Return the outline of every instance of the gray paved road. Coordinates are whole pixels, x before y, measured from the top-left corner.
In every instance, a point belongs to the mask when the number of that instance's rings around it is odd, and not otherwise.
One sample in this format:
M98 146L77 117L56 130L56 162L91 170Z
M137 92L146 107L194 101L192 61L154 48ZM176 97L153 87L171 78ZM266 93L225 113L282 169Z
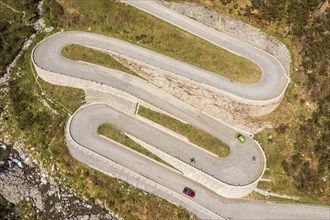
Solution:
M204 39L231 52L248 59L257 64L262 69L262 78L258 83L252 84L244 84L233 82L226 78L217 76L209 72L201 74L201 72L198 68L190 67L184 74L187 78L191 78L196 81L205 83L219 89L243 98L254 100L268 100L279 96L285 89L289 81L289 79L282 65L275 57L264 51L224 34L176 12L168 9L167 7L159 5L159 4L152 0L122 0L122 1L140 9L187 31ZM179 71L174 64L172 65L173 71Z
M182 119L218 137L230 146L231 154L226 159L218 159L204 152L200 152L196 149L191 150L192 154L197 154L204 160L200 165L206 170L215 174L222 180L234 185L240 184L244 185L256 180L262 175L263 169L265 163L261 149L249 138L244 144L239 144L233 137L237 131L200 112L187 104L141 80L121 72L70 60L61 56L62 48L70 44L78 44L110 51L114 53L119 53L168 70L180 75L190 77L197 81L206 83L229 92L251 99L270 99L279 95L285 88L283 81L284 73L276 60L270 58L264 69L263 65L263 78L259 83L247 86L235 83L235 86L222 77L215 78L214 74L183 63L156 53L115 39L89 33L75 32L65 32L49 37L36 47L33 54L34 63L41 68L49 71L87 80L106 84L129 93ZM180 193L183 187L187 185L195 189L197 193L194 201L223 216L228 216L236 218L289 218L324 219L329 217L328 208L324 207L269 204L225 199L213 193L207 189L175 172L125 148L98 136L96 132L97 126L101 123L110 122L119 125L121 129L126 130L141 138L146 139L161 148L168 147L156 140L159 136L167 139L171 144L171 154L181 155L184 160L190 159L184 156L184 151L176 150L173 146L179 145L183 148L188 148L189 145L166 135L160 131L151 128L136 119L103 105L96 105L83 108L77 112L72 121L71 128L72 135L78 143L123 165L163 185L176 192ZM277 73L272 67L269 71L264 70L268 66L279 68ZM257 49L253 56L264 57L263 53L259 54ZM145 130L154 133L155 137L145 132L136 132ZM252 156L256 156L256 164L252 164ZM260 213L261 208L268 211ZM266 91L259 92L263 87ZM214 80L220 80L214 85ZM241 89L229 90L236 87ZM266 89L268 85L273 89ZM221 165L221 170L216 168ZM233 39L227 39L230 43Z
M73 44L78 44L98 48L106 49L110 51L115 50L122 54L128 51L137 50L133 56L138 56L138 50L141 49L141 53L147 56L155 56L153 52L119 40L94 34L81 32L64 32L48 38L41 43L35 50L33 55L36 63L39 67L50 71L97 82L112 86L120 90L124 91L161 109L177 117L216 136L230 146L231 154L226 158L221 160L204 152L194 152L184 155L184 152L176 150L173 154L178 156L189 163L188 155L196 158L198 167L208 171L219 179L232 185L246 185L257 180L262 175L265 163L263 153L259 146L252 140L249 137L244 144L240 144L234 137L237 131L230 127L217 121L213 118L202 113L186 103L140 79L122 72L90 65L86 63L78 62L67 59L61 56L61 51L66 45ZM253 163L252 156L256 156L256 162ZM162 62L167 61L164 56ZM125 125L120 128L125 129ZM157 139L153 143L157 144ZM141 126L138 130L142 130ZM134 135L138 135L137 131ZM147 141L152 143L152 140Z

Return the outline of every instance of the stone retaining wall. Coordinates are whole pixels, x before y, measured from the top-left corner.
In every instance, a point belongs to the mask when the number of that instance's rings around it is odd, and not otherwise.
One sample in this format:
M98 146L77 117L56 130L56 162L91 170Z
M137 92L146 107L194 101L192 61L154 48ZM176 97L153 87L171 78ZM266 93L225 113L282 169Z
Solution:
M282 95L273 100L261 101L245 100L239 97L234 96L204 84L199 83L164 70L122 55L112 54L116 60L128 68L134 71L149 82L163 90L187 103L206 114L207 114L226 124L231 125L236 128L247 131L250 133L257 133L265 127L270 126L266 123L253 123L249 121L248 116L258 116L267 114L273 111L279 104L282 97Z

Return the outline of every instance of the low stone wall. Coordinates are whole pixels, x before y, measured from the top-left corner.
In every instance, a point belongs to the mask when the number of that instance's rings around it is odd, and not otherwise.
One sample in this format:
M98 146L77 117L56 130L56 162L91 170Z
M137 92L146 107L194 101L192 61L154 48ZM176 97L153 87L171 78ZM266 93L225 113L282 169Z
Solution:
M137 100L129 99L123 97L117 94L114 94L113 92L96 89L84 89L85 91L85 99L87 103L104 103L110 106L112 106L128 114L133 115L135 114L137 104Z
M252 192L256 187L258 183L259 179L255 181L250 184L242 186L238 186L230 185L217 179L202 171L182 161L178 158L175 158L165 152L161 151L133 136L128 134L126 134L128 137L148 150L177 169L181 171L184 175L193 180L200 183L208 188L213 191L222 196L229 198L241 198L246 196Z
M43 79L43 80L52 84L77 88L83 89L85 92L87 102L91 102L95 103L99 102L105 103L118 109L129 114L134 114L136 105L139 100L130 95L112 87L98 83L89 81L82 79L75 78L61 74L51 72L43 69L39 67L33 62L34 66L39 77Z

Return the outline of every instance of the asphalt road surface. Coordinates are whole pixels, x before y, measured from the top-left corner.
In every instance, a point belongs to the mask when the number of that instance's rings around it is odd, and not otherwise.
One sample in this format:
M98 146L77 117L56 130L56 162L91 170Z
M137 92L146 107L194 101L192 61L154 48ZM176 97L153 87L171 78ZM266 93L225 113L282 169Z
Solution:
M227 78L218 76L210 72L201 74L199 69L194 67L186 68L185 76L199 82L203 82L216 88L249 100L268 100L280 96L285 90L289 82L289 78L280 62L275 57L268 53L255 47L245 43L239 40L224 34L214 29L204 25L196 21L171 10L164 6L159 5L156 1L150 0L123 0L123 1L172 24L206 40L233 53L246 58L252 61L258 65L262 71L262 78L259 82L252 84L243 84L231 81ZM173 72L177 72L177 66L172 65Z
M95 34L80 32L64 32L52 36L43 41L35 50L33 56L36 64L40 67L49 71L63 74L82 79L96 82L111 86L128 93L157 107L189 123L210 133L230 146L230 155L223 159L215 157L204 151L194 148L190 150L180 151L177 146L179 140L175 140L170 136L159 139L159 134L154 137L147 135L149 143L157 144L158 147L166 142L173 142L172 146L177 149L173 151L173 156L178 156L189 163L189 158L195 157L198 162L196 165L204 170L213 174L222 181L232 185L247 185L257 180L263 173L265 162L263 153L260 147L251 139L247 137L246 142L242 145L235 137L237 131L231 127L220 122L196 109L184 102L165 92L143 80L125 73L105 68L99 68L94 65L89 65L88 63L78 62L65 58L61 54L62 49L66 46L72 44L78 44L90 47L112 51L129 56L133 56L136 59L143 57L155 57L154 52L145 49L119 40ZM142 122L138 121L136 127L136 131L127 131L142 139L142 129ZM116 125L123 129L128 129L127 122L122 121ZM166 63L166 59L173 59L163 56L161 62ZM143 55L138 56L139 49ZM252 156L256 158L255 163L252 159ZM136 51L133 55L130 51ZM164 140L162 144L159 140ZM163 65L164 70L167 66ZM158 131L154 128L154 132Z
M67 32L56 34L42 41L34 50L33 59L37 66L48 71L108 85L133 95L185 121L214 135L230 146L231 154L226 158L220 159L212 155L146 124L136 118L105 105L98 104L84 107L75 113L70 125L71 134L77 143L126 167L176 192L180 193L185 186L189 186L197 192L193 201L222 216L243 219L329 219L329 211L328 207L298 205L286 205L226 199L218 195L197 183L185 177L179 173L149 159L119 144L100 137L97 133L97 127L104 123L114 124L124 131L162 149L167 148L170 155L179 157L186 162L194 155L199 166L212 175L231 185L245 185L257 180L262 176L265 164L264 156L262 150L252 139L248 138L244 144L240 144L234 137L236 130L204 114L187 104L142 80L128 74L118 71L85 63L73 61L63 57L60 51L66 46L72 44L78 44L124 55L169 71L174 73L209 85L240 97L252 100L268 100L278 97L285 90L288 80L280 63L272 56L262 51L223 35L218 32L216 36L208 27L203 26L192 20L187 23L186 19L175 13L151 1L129 1L128 3L158 16L168 15L171 23L178 23L177 25L210 41L233 52L248 58L257 63L263 71L263 77L259 83L246 85L233 82L225 78L140 47L115 39L90 33L78 32ZM256 157L256 164L252 160L252 156Z

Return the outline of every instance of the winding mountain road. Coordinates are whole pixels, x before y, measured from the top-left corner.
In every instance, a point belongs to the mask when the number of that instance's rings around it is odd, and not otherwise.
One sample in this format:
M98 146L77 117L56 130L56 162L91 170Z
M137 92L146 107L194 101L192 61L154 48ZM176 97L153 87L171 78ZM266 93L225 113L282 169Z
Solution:
M68 32L58 33L42 41L33 51L32 59L38 73L45 81L56 82L49 75L61 77L65 80L76 80L90 82L96 82L99 86L106 85L129 94L195 126L208 132L220 139L230 147L230 155L225 158L219 158L191 144L165 132L135 117L105 104L96 104L84 106L73 115L68 126L71 137L77 144L121 165L122 166L167 188L178 194L182 194L182 189L188 185L196 191L196 196L191 200L221 217L260 219L325 219L329 217L328 207L285 205L227 199L218 195L206 187L182 174L129 149L117 143L104 138L98 135L97 130L98 126L105 123L109 123L115 125L123 131L151 145L188 164L190 158L195 157L197 162L195 167L212 176L229 187L245 189L231 197L239 197L240 193L249 192L254 188L263 174L266 162L264 154L260 146L253 140L248 137L244 144L240 144L234 137L237 131L233 128L220 122L178 99L143 80L123 72L65 58L60 54L63 48L71 44L77 44L102 50L108 53L124 55L140 62L146 63L200 83L206 84L238 98L243 98L252 102L267 101L281 98L287 86L289 79L284 69L275 57L263 51L229 37L174 12L152 1L125 1L125 2L167 21L232 52L247 58L258 64L262 71L262 78L258 83L245 85L230 80L212 73L129 43L112 38L90 33L80 32ZM86 89L82 82L79 88ZM252 157L257 158L253 162Z

